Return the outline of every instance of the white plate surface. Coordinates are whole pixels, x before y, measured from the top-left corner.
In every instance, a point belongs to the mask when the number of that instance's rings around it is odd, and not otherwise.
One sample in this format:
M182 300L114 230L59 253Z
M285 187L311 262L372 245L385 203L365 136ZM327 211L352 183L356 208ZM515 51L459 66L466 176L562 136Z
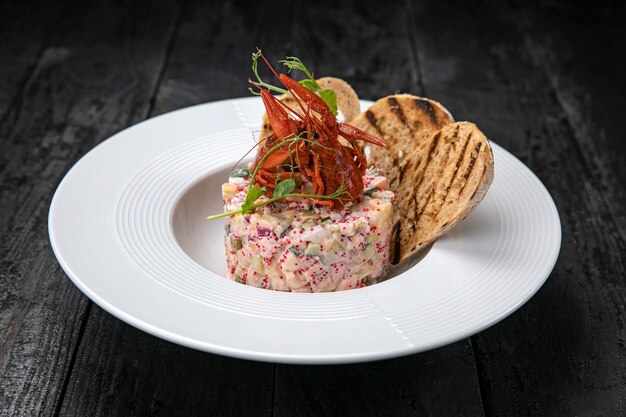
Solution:
M557 210L548 192L534 174L512 155L494 143L495 179L482 204L464 221L434 244L421 260L399 271L385 282L365 288L334 293L318 294L282 293L244 286L224 279L223 221L206 221L205 216L222 211L220 187L230 167L254 144L252 133L258 131L263 110L261 101L255 97L208 103L159 116L120 132L85 155L68 173L56 191L50 208L49 233L54 251L65 272L86 295L111 314L153 335L193 348L239 358L288 363L342 363L374 360L410 354L441 346L479 332L515 311L541 287L555 264L560 247L561 231Z

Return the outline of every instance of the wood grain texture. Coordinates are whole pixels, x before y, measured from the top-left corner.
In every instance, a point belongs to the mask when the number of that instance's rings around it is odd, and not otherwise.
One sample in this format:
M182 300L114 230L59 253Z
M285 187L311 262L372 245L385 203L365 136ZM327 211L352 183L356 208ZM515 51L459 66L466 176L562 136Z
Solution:
M0 278L0 320L2 331L0 338L0 415L28 415L53 416L57 409L89 302L67 278L54 259L47 237L47 213L54 189L70 166L84 153L109 135L145 117L163 56L168 33L176 9L174 4L165 2L146 3L141 7L130 2L111 4L107 2L79 2L69 8L50 43L42 53L33 73L0 129L3 151L0 155L0 228L3 238L1 249L2 271ZM46 10L31 10L43 14Z
M31 1L9 2L0 2L0 64L0 117L1 122L12 102L18 97L18 93L32 72L38 59L44 48L48 43L66 6L66 1L51 2L36 0ZM33 10L41 11L33 13Z
M396 0L388 1L385 7L369 2L337 2L323 0L316 3L298 2L296 12L297 19L292 36L294 50L313 70L318 76L334 76L345 79L355 90L361 99L375 100L398 91L420 94L419 70L411 53L410 40L408 36L403 2Z
M589 171L594 162L579 148L575 134L549 75L511 16L504 18L494 8L481 4L457 4L448 8L432 2L414 8L417 47L424 76L424 85L428 96L444 103L458 119L475 121L490 139L503 145L526 163L542 180L556 201L563 228L563 245L555 270L539 293L517 312L499 324L474 337L486 414L490 416L527 415L623 415L624 409L626 366L624 344L624 242L611 217L611 208L597 180ZM599 146L596 151L604 155L609 149Z
M170 343L142 332L120 321L98 307L94 306L89 318L65 398L60 412L61 416L210 416L252 415L261 417L272 415L273 365L227 358L201 352Z
M587 168L605 199L612 217L621 233L622 239L626 238L626 166L626 144L622 130L623 95L626 90L626 65L618 54L626 48L626 33L621 27L626 18L626 8L612 3L598 4L588 9L573 6L567 2L556 2L518 9L502 9L500 15L502 20L516 25L522 34L533 61L544 69L570 125L577 144L585 158Z

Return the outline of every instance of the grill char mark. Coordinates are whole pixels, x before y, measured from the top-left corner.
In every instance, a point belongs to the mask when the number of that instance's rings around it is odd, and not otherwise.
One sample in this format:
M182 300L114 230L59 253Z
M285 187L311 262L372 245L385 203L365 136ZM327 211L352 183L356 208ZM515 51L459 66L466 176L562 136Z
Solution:
M367 110L365 114L368 121L376 130L379 135L381 139L385 139L382 131L378 125L377 124L377 119L375 115L369 110Z
M455 170L446 188L439 211L437 213L434 217L436 219L443 208L447 199L451 186L455 179L458 173L458 171L465 157L465 154L470 141L471 135L470 133L464 145L460 155L456 163ZM455 137L457 136L458 132L457 130Z
M419 99L415 99L415 104L419 111L420 111L428 115L432 122L437 125L438 123L436 113L434 108L428 100L421 99L417 98Z
M485 175L486 171L486 167L484 165L483 168L480 179L477 184L481 184ZM471 198L470 196L470 201L473 200L476 194L480 187L476 187L476 188L472 194Z
M433 154L438 145L440 138L441 134L441 130L435 134L435 135L431 144L427 158L426 163L423 169L422 170L420 178L417 185L415 189L418 190L422 183L429 165L431 163Z
M463 176L463 177L465 181L460 191L459 190L459 195L461 195L462 194L464 189L467 184L467 180L471 174L473 170L475 163L478 158L480 151L482 147L482 142L479 142L475 148L475 155L472 155L469 164L468 169L464 175Z
M425 201L424 205L423 205L418 213L416 220L419 221L423 213L428 205L429 205L432 198L434 194L435 186L433 186L429 192L429 193Z
M389 106L394 113L398 118L405 126L410 128L407 123L407 121L404 113L400 105L395 97L390 97L386 100Z

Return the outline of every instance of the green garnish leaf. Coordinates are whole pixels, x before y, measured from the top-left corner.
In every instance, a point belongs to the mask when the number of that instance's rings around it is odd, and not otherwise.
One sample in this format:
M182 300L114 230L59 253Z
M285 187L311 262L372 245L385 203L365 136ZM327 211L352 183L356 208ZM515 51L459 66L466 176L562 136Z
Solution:
M337 117L338 112L337 109L337 100L336 93L332 90L329 89L325 90L321 90L319 94L322 99L328 106L335 117Z
M300 83L301 84L308 89L313 92L317 92L320 91L319 86L315 81L308 79L303 79L305 80L301 80Z
M245 178L249 176L250 174L248 167L241 167L230 172L229 177Z
M331 219L331 217L326 217L322 218L320 222L322 223Z
M241 214L245 214L254 208L254 202L264 194L267 188L263 187L259 188L259 187L252 185L249 190L245 200L241 207Z
M274 191L274 198L281 198L290 193L295 189L296 183L294 179L289 178L282 181L278 184Z

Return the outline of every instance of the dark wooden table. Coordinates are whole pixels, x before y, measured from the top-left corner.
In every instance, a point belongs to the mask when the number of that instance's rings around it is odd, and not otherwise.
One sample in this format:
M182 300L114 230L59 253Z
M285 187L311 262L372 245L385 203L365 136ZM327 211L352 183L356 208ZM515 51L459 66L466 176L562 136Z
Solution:
M145 416L322 416L326 415L383 416L617 416L626 414L625 284L626 192L624 101L626 94L626 7L605 2L580 8L568 2L494 4L384 1L369 6L361 2L294 1L279 5L270 0L254 7L231 3L155 1L36 1L0 2L0 229L2 235L0 281L0 415ZM489 137L515 154L539 176L554 197L562 221L563 239L560 257L547 283L525 306L498 324L474 336L442 348L394 360L343 366L292 366L236 360L188 349L150 336L112 317L85 297L65 275L52 254L47 233L47 214L52 194L66 172L87 151L116 132L152 116L202 102L248 95L246 81L250 73L250 52L259 45L273 61L295 53L319 73L347 79L364 99L375 99L399 90L440 100L458 119L476 122Z

